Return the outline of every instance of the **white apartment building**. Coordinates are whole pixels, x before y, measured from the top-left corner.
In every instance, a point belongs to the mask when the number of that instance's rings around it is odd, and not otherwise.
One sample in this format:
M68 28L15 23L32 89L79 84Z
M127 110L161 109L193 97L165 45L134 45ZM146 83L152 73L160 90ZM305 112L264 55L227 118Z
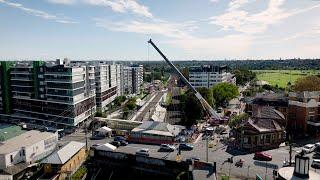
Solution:
M190 84L196 88L203 87L209 88L213 86L218 83L225 82L234 83L235 85L235 78L231 73L227 72L227 67L225 66L220 66L205 65L201 66L191 66L189 69L189 80Z
M96 73L95 71L96 92L96 103L98 108L102 110L106 110L108 105L118 96L121 95L121 86L120 88L121 83L120 74L122 73L118 72L121 70L119 65L115 65L96 63L95 65Z
M47 156L53 152L56 148L58 140L58 133L43 132L31 130L1 143L0 150L0 169L4 169L6 168L22 162L29 164L41 159Z
M123 90L124 94L140 94L141 92L141 86L143 82L143 65L133 65L129 66L125 66L123 69Z

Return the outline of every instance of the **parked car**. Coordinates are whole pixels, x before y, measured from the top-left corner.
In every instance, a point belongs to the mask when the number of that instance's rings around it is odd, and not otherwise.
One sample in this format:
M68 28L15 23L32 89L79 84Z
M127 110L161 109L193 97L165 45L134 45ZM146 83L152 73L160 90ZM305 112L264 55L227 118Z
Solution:
M172 145L166 144L161 144L160 147L159 151L168 152L173 152L175 149L176 148Z
M314 159L312 162L311 167L316 169L320 169L320 159Z
M141 148L143 149L140 149L136 151L136 155L145 156L149 156L149 149L145 148Z
M314 151L315 153L319 153L320 155L320 146L316 147L315 147Z
M123 146L127 146L128 144L128 142L124 140L121 140L117 142L120 142L120 145Z
M320 142L316 143L315 144L316 149L318 147L320 147Z
M110 144L118 148L119 147L121 146L121 143L118 141L112 141Z
M302 149L302 151L304 151L306 153L310 153L314 151L315 149L315 145L313 144L309 144L305 145Z
M125 138L121 136L115 136L114 139L114 141L126 141L126 138Z
M179 149L182 150L193 150L193 145L184 143L182 143L179 145Z
M255 160L266 161L271 161L272 159L272 155L264 152L257 152L254 154L254 158Z
M244 161L245 160L241 159L235 163L235 166L238 167L242 167L244 163Z
M312 157L314 159L320 159L320 154L319 153L315 153Z

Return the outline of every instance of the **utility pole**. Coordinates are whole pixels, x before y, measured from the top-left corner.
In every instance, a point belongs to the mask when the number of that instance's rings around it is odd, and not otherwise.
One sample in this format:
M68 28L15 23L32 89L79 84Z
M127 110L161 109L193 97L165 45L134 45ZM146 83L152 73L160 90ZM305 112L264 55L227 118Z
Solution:
M208 162L208 140L209 136L208 138L208 132L206 128L206 162Z

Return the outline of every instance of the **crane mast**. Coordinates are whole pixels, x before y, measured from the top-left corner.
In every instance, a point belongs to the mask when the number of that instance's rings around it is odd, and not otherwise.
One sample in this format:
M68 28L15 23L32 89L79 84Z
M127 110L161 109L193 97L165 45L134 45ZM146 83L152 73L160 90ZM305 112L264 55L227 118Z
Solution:
M213 118L217 119L221 119L221 118L218 114L210 105L202 96L190 83L183 75L175 66L175 65L171 63L171 61L167 59L167 58L161 51L153 42L151 38L148 42L149 43L155 48L155 49L169 65L179 76L182 80L192 91L195 95L196 97L200 102L202 106L209 115Z

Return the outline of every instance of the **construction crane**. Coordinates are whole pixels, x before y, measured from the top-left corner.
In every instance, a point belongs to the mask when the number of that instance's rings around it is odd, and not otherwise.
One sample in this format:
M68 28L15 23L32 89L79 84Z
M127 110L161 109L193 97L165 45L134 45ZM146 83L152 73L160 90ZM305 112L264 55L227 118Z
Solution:
M182 80L192 91L195 95L196 97L200 102L202 106L206 112L210 117L208 118L212 119L215 119L220 120L221 118L220 116L210 105L202 96L190 83L184 76L175 66L176 65L172 64L156 45L153 43L152 39L151 39L147 42L151 44L162 57L174 70L179 76Z

